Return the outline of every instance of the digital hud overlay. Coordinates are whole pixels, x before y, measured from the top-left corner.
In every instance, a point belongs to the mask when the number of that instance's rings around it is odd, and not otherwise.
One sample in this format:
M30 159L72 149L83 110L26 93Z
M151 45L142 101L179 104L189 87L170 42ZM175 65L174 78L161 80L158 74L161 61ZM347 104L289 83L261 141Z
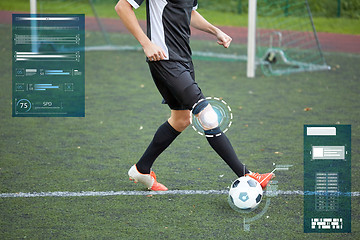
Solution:
M351 125L345 125L315 126L306 125L304 127L304 233L312 232L331 233L351 233Z
M12 117L85 117L85 55L84 48L85 44L84 25L84 14L12 14L12 85Z

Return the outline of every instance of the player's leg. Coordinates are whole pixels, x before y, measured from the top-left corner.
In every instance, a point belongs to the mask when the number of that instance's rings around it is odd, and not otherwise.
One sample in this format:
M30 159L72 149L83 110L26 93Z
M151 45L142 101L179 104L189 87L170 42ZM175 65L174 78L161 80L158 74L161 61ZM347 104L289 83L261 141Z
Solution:
M171 110L171 115L169 119L164 124L159 127L154 136L153 139L144 153L138 162L130 168L129 173L128 173L131 180L142 183L151 190L158 191L164 191L168 190L165 186L157 182L155 173L151 169L152 166L157 157L170 145L177 136L191 124L191 114L190 110Z
M169 119L158 128L151 142L140 159L129 171L129 177L146 185L150 190L168 190L165 186L161 185L160 188L156 180L152 178L151 174L152 174L151 168L154 162L157 158L176 138L191 122L191 113L188 107L182 105L174 95L168 86L182 78L178 78L182 73L181 66L174 62L161 61L159 62L150 62L149 65L151 74L156 85L164 100L169 106L171 110L171 115Z
M235 174L239 177L246 175L250 176L259 182L264 189L268 183L273 177L273 173L269 173L263 174L255 173L248 171L244 165L239 161L233 148L230 142L224 133L220 129L218 125L218 117L216 113L211 106L206 100L202 99L193 107L192 113L198 118L204 130L205 135L208 141L211 146L218 154L229 166L233 170Z
M180 133L171 126L167 120L157 130L152 140L144 153L140 159L136 164L131 167L128 173L130 179L136 182L140 182L144 184L147 188L156 191L164 191L168 190L165 186L157 182L155 174L152 170L151 172L151 167L156 159L175 139Z
M218 122L218 117L216 113L208 102L204 99L202 99L194 106L192 112L198 119L204 130L205 135L210 145L218 154L229 166L238 177L240 177L250 172L246 168L240 161L237 156L227 136L223 133L219 127Z
M154 79L165 79L162 81L155 81L157 87L171 109L187 109L192 110L192 113L196 115L202 123L210 145L238 176L242 176L249 172L241 162L239 161L231 144L227 137L221 131L218 125L217 115L205 99L205 98L195 80L194 68L192 63L172 62L161 62L155 63L148 63ZM189 124L188 120L185 125Z
M156 159L175 139L186 127L190 125L190 110L171 110L171 117L163 124L159 127L154 136L151 142L146 150L140 159L137 163L137 168L141 173L145 174L149 174L151 167Z
M181 132L187 128L191 123L191 111L189 110L171 110L171 116L168 120L169 123L176 131Z

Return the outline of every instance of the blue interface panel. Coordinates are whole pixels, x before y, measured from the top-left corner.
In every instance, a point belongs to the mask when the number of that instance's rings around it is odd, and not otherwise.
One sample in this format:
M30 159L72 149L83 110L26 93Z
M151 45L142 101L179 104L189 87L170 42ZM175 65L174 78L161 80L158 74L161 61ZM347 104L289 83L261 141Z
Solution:
M351 125L305 125L304 128L304 233L316 232L327 233L351 233Z
M84 25L84 14L13 14L12 19L12 72L12 117L85 117L85 55L84 48L85 44Z

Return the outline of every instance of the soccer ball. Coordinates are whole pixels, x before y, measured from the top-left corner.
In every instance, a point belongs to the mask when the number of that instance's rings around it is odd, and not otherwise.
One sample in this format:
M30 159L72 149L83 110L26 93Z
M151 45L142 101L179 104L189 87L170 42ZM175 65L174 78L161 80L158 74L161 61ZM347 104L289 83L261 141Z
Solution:
M230 205L234 210L245 213L250 212L257 208L261 200L263 195L263 191L261 186L259 182L248 176L244 176L235 180L232 184L229 192L228 201Z
M266 55L265 60L265 61L269 62L271 64L275 64L277 62L276 53L274 52L270 52Z

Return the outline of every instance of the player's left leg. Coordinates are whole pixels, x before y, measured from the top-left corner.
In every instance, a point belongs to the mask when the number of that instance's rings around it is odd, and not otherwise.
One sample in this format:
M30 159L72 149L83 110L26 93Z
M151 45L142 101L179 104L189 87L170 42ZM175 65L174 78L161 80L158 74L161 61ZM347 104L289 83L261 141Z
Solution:
M136 165L140 173L146 174L150 174L151 167L158 156L174 141L177 136L191 124L191 116L189 110L171 110L171 115L169 119L163 124L159 127L154 136L153 139L144 153Z
M171 110L171 117L163 124L159 127L148 147L138 162L133 166L131 171L129 171L129 176L134 179L138 178L138 181L143 183L152 190L158 191L158 189L153 189L152 184L157 183L151 178L150 174L152 173L151 168L154 162L157 158L176 138L191 122L191 113L190 111L192 104L186 105L179 101L175 93L174 92L176 88L180 92L185 92L190 91L194 93L197 92L196 100L190 100L195 102L202 97L201 93L193 79L190 75L194 75L193 69L191 69L185 64L169 61L159 61L157 62L149 62L149 68L156 86L164 99L163 103L167 103ZM165 189L165 187L160 189L161 190Z
M169 119L168 120L169 123L176 131L181 132L185 130L191 123L191 111L189 110L171 110L171 115Z
M174 141L177 136L191 124L191 114L190 110L171 110L171 117L164 124L159 127L154 136L153 139L144 153L140 159L136 164L131 167L128 173L130 179L136 182L140 182L144 184L148 189L156 191L164 191L168 190L165 186L157 182L155 174L151 169L154 162L161 153Z

